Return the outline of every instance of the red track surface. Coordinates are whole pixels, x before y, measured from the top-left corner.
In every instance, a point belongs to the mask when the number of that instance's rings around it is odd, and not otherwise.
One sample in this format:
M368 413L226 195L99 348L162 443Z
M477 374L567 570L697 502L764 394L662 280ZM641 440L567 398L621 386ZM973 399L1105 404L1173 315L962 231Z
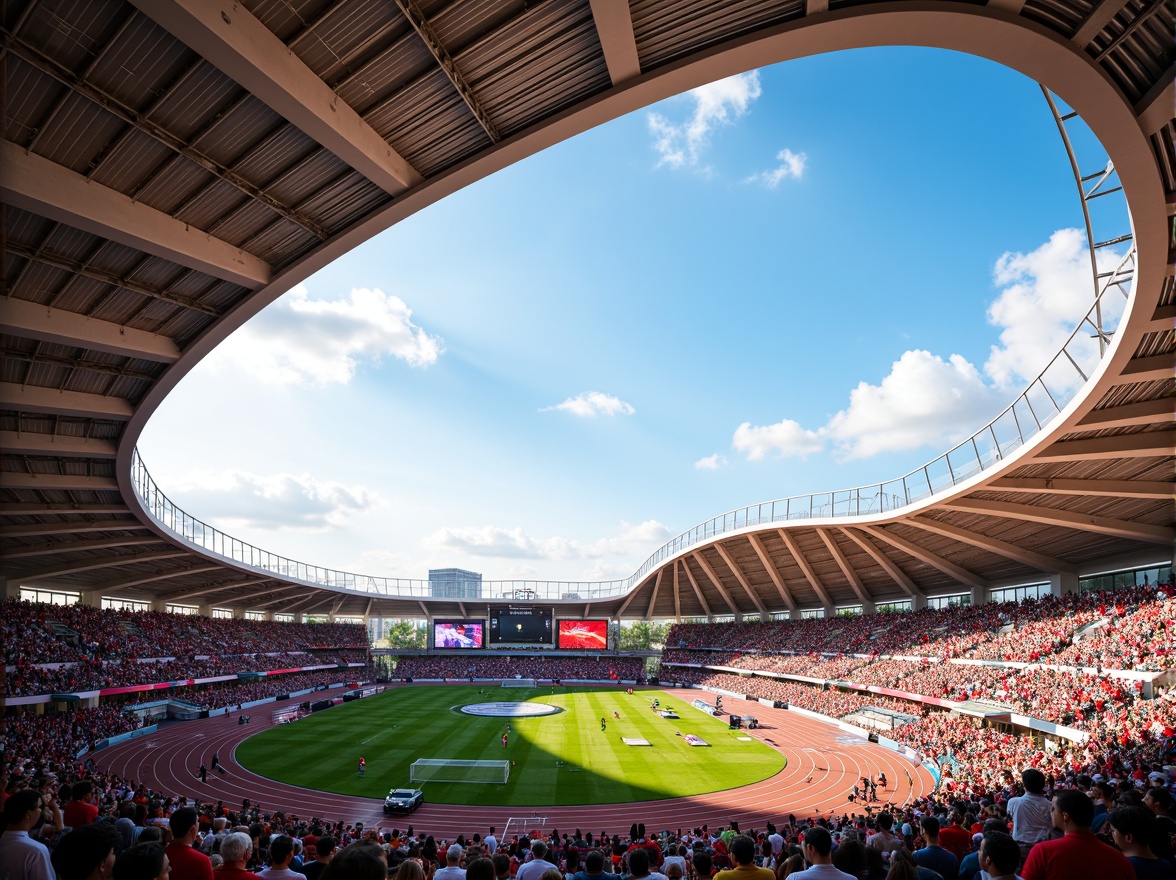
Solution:
M884 772L890 785L878 798L900 804L931 792L934 783L928 771L882 747L848 735L831 726L791 712L755 704L752 710L765 727L748 733L780 751L787 759L787 767L770 779L736 789L685 798L651 801L628 805L597 805L574 807L476 807L427 803L411 816L384 817L379 800L321 792L280 783L252 773L235 762L235 746L244 739L270 727L271 704L255 708L249 726L221 717L172 725L152 735L134 739L96 753L94 759L101 768L144 783L158 791L197 798L204 803L222 800L232 809L248 798L267 812L280 810L306 818L314 816L387 827L413 825L415 831L448 837L495 827L501 831L510 817L543 816L548 827L627 834L631 822L642 821L651 829L723 825L734 819L744 827L762 827L766 821L778 822L790 813L802 816L862 809L847 802L847 794L857 780ZM215 751L228 772L223 775L211 772L203 785L195 775L200 763L210 766ZM700 691L670 691L687 702L699 696ZM733 709L738 713L746 704L729 698ZM314 695L317 700L333 694L328 692Z

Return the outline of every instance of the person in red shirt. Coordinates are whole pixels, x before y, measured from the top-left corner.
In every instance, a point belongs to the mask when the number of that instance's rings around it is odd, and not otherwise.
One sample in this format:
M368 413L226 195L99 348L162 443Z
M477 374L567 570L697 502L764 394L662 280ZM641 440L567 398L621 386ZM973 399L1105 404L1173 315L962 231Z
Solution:
M197 839L199 830L197 811L191 808L182 808L175 811L170 818L170 824L173 840L165 849L171 868L171 880L213 880L213 871L209 857L195 849L193 845Z
M65 807L63 811L63 818L65 826L71 828L76 828L93 823L97 820L99 811L94 802L94 787L91 781L81 781L72 786L72 799Z
M1094 805L1086 795L1076 789L1066 789L1054 795L1051 813L1054 826L1065 833L1062 838L1037 843L1030 852L1021 873L1024 880L1072 880L1079 877L1089 877L1101 880L1135 880L1135 869L1122 853L1098 839L1090 830L1094 815Z
M939 845L953 854L957 858L957 863L961 862L971 852L972 834L963 827L964 816L958 811L953 811L950 815L950 825L939 832Z

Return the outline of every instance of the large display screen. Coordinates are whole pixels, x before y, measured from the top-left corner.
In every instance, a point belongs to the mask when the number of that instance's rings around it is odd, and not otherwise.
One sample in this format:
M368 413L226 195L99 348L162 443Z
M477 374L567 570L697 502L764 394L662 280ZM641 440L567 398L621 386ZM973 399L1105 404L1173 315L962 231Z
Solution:
M484 623L480 621L453 620L445 621L434 620L434 648L439 649L469 649L482 648L484 644Z
M608 646L608 621L604 619L595 620L559 620L558 625L558 648L562 650L606 650Z
M552 607L516 606L495 606L489 609L490 644L512 643L552 645L553 641L553 611Z

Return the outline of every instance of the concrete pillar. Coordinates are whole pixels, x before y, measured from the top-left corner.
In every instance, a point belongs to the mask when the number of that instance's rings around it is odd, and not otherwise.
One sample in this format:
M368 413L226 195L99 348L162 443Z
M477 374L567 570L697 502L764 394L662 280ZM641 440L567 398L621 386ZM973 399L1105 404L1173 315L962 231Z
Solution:
M157 598L151 601L151 610L155 612L166 612L167 599Z
M231 610L233 619L241 620L245 618L245 609L241 607L233 607Z
M911 597L911 604L912 610L924 610L927 606L927 599L925 595L921 593Z
M203 617L212 617L212 610L213 606L209 603L200 603L198 606L198 614Z
M3 598L8 599L19 599L20 595L20 583L15 579L10 579L0 574L0 584L3 588Z
M986 588L980 587L973 587L971 590L971 597L972 605L978 605L988 603L988 592Z
M862 615L875 614L876 612L876 603L872 601L862 601Z
M89 591L81 591L79 600L80 604L90 607L97 608L101 608L101 590L91 590Z
M824 618L829 619L834 619L837 615L837 610L835 606L831 605L824 605L823 610Z
M1078 575L1074 572L1050 573L1050 591L1053 596L1060 596L1073 594L1077 592L1078 588Z
M264 620L268 622L272 622L275 618L275 612L268 609L263 611Z

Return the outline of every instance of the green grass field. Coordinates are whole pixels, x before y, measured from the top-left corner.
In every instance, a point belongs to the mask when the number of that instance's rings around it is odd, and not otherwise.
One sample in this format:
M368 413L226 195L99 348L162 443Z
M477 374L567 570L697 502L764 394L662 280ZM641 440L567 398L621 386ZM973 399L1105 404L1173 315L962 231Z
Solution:
M242 765L266 777L309 788L382 799L390 788L410 786L410 763L419 758L514 760L508 784L424 783L425 802L482 805L567 805L633 802L724 790L765 779L782 770L786 760L774 750L664 692L642 691L631 696L617 689L558 688L516 689L470 686L393 688L380 695L338 706L289 725L279 725L239 744L235 756ZM558 706L566 711L547 717L509 719L511 731L507 750L500 744L508 719L467 716L456 711L463 704L495 701L538 701ZM649 709L654 698L680 715L680 720L667 720ZM677 733L700 735L711 747L689 747ZM622 737L648 739L650 747L633 747L623 744ZM366 758L366 778L357 778L359 755ZM600 731L600 717L608 719L607 731Z

